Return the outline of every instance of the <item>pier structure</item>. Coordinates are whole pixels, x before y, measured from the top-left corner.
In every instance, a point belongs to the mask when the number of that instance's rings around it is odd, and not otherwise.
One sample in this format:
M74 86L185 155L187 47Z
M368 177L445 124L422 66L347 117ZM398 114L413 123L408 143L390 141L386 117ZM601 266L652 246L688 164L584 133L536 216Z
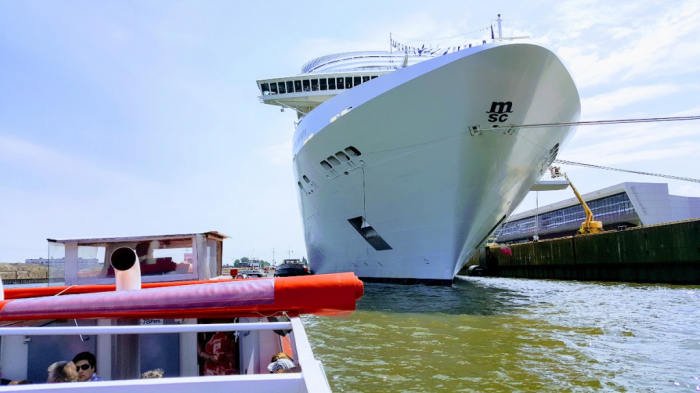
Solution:
M613 281L647 283L662 283L692 285L700 285L700 218L683 221L628 228L593 234L581 235L507 245L494 245L480 249L460 273L464 275L478 271L485 275L500 277L595 281Z

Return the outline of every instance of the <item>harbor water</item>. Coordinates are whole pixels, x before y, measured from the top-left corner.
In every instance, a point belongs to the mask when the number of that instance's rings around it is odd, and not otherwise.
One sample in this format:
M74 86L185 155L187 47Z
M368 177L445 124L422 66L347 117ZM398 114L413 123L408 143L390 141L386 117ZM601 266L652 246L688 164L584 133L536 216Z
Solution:
M623 392L700 391L700 286L645 285L471 277L459 277L453 287L439 287L367 284L357 311L347 318L307 316L304 320L315 355L324 365L333 392L529 392L552 391L577 392L600 391Z

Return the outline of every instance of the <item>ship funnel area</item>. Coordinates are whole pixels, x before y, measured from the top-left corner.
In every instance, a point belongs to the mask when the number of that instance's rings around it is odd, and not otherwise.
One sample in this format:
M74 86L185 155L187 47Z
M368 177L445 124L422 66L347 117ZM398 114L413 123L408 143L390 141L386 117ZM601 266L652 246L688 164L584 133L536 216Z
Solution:
M113 252L110 258L110 262L115 271L116 285L116 291L129 290L134 290L141 289L141 272L136 253L133 249L126 247L120 247Z

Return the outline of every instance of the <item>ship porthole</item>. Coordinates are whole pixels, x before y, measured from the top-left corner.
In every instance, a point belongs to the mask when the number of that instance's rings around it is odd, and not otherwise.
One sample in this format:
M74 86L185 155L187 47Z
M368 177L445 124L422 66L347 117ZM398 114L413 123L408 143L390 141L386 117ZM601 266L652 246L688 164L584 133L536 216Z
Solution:
M354 157L360 156L361 154L359 150L352 146L350 146L346 148L345 151L349 156Z
M333 156L329 156L327 159L328 163L329 161L331 165L336 166L337 166L341 164L339 160Z

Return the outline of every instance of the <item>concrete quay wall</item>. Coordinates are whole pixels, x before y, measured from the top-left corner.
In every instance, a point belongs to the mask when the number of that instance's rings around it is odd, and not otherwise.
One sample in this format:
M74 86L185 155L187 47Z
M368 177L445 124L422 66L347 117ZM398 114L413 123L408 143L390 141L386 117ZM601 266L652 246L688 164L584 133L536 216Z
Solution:
M480 255L472 259L468 265L478 263L485 269L485 275L504 277L537 278L573 280L614 281L648 283L663 283L700 285L700 219L683 221L589 235L584 235L504 246L492 247L480 251ZM461 273L467 275L466 268Z

